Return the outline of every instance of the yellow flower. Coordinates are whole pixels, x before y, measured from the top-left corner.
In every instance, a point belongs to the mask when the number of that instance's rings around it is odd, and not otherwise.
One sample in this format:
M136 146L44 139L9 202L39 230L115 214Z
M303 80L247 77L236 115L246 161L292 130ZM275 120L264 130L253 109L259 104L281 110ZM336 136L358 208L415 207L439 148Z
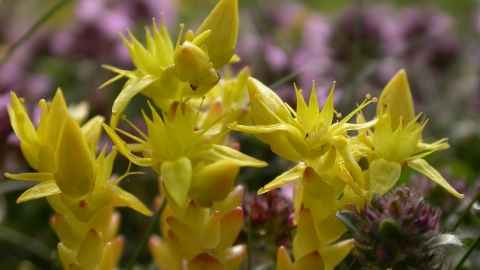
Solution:
M295 88L297 99L297 111L282 102L280 98L270 89L254 79L249 79L248 88L251 101L252 113L256 126L245 126L234 123L228 126L233 129L254 134L263 141L270 144L272 151L289 160L304 161L291 170L284 173L262 188L257 192L260 194L301 178L307 165L312 166L314 170L326 172L326 167L332 175L339 176L330 182L338 181L342 184L347 183L359 197L364 195L360 188L364 188L365 181L361 169L352 153L346 131L351 130L365 129L374 125L376 120L359 124L351 124L346 122L363 108L376 99L365 101L356 109L339 122L333 123L333 117L335 113L333 106L333 87L321 111L318 102L314 84L308 106L303 97L301 91ZM301 207L302 197L294 196L297 215ZM337 160L337 152L341 158Z
M127 174L115 180L109 181L115 154L115 150L105 158L105 147L96 160L91 152L78 124L69 115L65 120L59 133L58 144L54 154L55 172L47 172L12 174L6 173L5 176L12 179L41 182L23 193L16 202L23 202L39 198L60 194L64 195L63 199L78 204L78 212L72 210L72 212L78 219L82 220L86 219L78 216L88 216L92 215L100 208L106 205L119 206L128 206L146 215L151 215L151 211L147 208L136 198L128 192L124 191L117 185ZM92 204L90 209L88 204L89 201L97 201L102 200L104 204Z
M223 200L215 203L208 208L201 207L194 201L190 201L182 218L178 217L169 204L167 206L160 219L161 225L162 237L152 236L149 242L150 249L159 269L179 270L184 269L182 265L188 265L189 269L237 269L245 258L247 250L245 245L236 245L232 247L242 226L243 212L239 207L244 195L244 187L238 186Z
M128 31L131 43L121 36L130 53L132 60L136 67L134 71L121 70L110 66L103 66L119 75L101 85L101 88L125 76L129 79L114 103L112 110L114 116L110 122L113 127L118 120L119 115L127 105L130 99L140 92L153 100L157 106L163 109L167 108L171 101L178 100L182 97L200 98L208 92L220 79L216 71L233 59L238 29L238 13L237 0L221 0L202 24L195 35L190 29L185 36L185 41L182 45L178 44L181 37L174 48L162 18L162 25L160 31L157 29L155 21L153 21L153 36L147 28L146 47L142 46L138 40ZM181 27L183 31L183 23Z
M174 63L166 68L166 70L174 74L180 81L189 83L192 90L196 91L196 95L201 96L217 84L220 78L213 66L213 64L210 60L207 49L205 45L198 47L193 39L192 42L186 41L181 45L177 47L174 53Z
M238 19L238 5L237 0L221 0L203 22L196 32L196 36L198 36L205 31L211 30L211 34L207 37L203 43L208 48L210 60L213 64L213 67L217 70L219 69L228 63L234 55L234 51L237 39L239 22Z
M456 197L463 198L463 194L459 194L440 174L422 158L436 151L447 149L449 146L445 139L443 139L431 144L426 144L421 141L421 134L427 122L426 120L419 124L417 122L420 116L420 114L415 117L411 95L405 71L401 70L395 75L387 85L380 96L377 111L378 122L375 126L375 130L372 135L374 152L377 157L370 163L369 174L371 190L384 194L394 186L400 175L402 167L406 165L436 182Z
M55 165L53 155L57 146L61 128L66 118L70 116L60 88L58 89L54 98L51 104L42 99L39 103L41 113L39 126L36 130L34 126L22 104L22 99L19 99L12 91L11 96L12 106L8 105L7 108L13 130L21 140L20 147L27 161L32 168L41 172L55 172ZM83 136L85 136L87 145L92 153L96 152L98 139L101 129L101 122L103 122L103 117L97 116L85 124L81 129Z
M143 113L148 131L148 135L135 128L143 138L138 138L119 129L117 131L135 140L136 144L127 144L109 126L104 125L105 130L121 153L134 163L141 166L150 166L157 173L162 176L166 190L176 205L183 209L188 205L188 193L191 187L195 185L195 175L211 167L207 164L225 160L229 163L223 163L234 170L235 166L245 166L264 167L266 163L250 157L228 147L214 143L210 138L222 130L222 125L217 123L222 119L220 118L202 129L198 129L198 111L194 110L186 103L174 103L168 111L161 117L149 103L154 120L152 120ZM142 152L143 157L136 156L131 152ZM213 170L209 175L215 174ZM217 166L217 170L222 169Z
M302 212L297 228L297 233L294 240L293 250L295 261L296 262L292 263L288 254L284 248L280 247L277 254L277 270L325 269L326 270L333 270L350 252L354 245L353 239L341 241L331 245L332 241L326 241L320 237L319 231L320 229L315 223L309 208L305 208ZM339 229L334 226L347 228L338 221L328 228L321 229L337 231ZM321 233L325 236L325 231Z
M255 126L245 126L234 123L229 125L230 128L241 131L254 134L261 140L270 144L272 151L286 159L294 161L305 160L313 160L323 155L329 150L332 143L332 138L339 136L344 136L346 131L368 128L374 125L376 121L372 121L361 125L347 123L356 113L373 101L368 101L363 103L357 108L339 122L333 124L333 117L335 113L333 105L333 86L321 111L319 111L319 106L314 84L312 90L308 106L303 98L302 91L295 88L297 99L297 111L282 102L280 98L271 90L258 81L251 78L248 82L248 88L251 101L252 115L256 124Z

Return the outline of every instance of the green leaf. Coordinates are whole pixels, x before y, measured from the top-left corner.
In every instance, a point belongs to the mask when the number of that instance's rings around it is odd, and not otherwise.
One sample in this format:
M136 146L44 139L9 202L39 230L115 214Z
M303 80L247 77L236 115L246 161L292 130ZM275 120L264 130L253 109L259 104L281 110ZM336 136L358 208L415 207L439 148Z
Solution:
M335 214L335 217L339 220L348 228L349 232L353 233L357 233L358 229L358 223L355 218L353 212L349 211L340 211Z

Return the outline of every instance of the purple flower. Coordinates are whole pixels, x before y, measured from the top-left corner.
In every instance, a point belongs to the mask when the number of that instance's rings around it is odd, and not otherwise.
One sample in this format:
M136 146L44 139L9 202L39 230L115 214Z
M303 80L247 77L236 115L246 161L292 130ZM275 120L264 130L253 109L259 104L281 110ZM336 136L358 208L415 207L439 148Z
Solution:
M359 209L351 207L353 212L341 212L337 216L352 231L355 244L352 254L359 261L370 269L442 269L446 255L444 246L449 245L462 246L461 241L452 234L440 234L440 222L441 210L431 205L417 193L413 193L407 188L403 186L395 189L390 193L382 197L375 193L370 203Z

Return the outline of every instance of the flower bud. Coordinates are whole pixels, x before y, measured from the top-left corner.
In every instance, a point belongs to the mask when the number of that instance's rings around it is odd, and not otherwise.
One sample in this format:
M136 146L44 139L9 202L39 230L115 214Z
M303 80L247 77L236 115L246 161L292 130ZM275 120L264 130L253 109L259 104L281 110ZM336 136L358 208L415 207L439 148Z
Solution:
M205 45L200 46L200 47L186 40L182 45L178 46L174 52L174 63L166 68L166 69L174 74L181 81L190 83L192 90L202 92L202 95L212 88L220 79L210 59Z
M213 67L218 70L223 66L228 63L234 54L234 49L236 44L238 32L238 27L239 23L238 18L238 5L237 0L220 0L216 7L211 12L198 29L195 36L197 36L207 30L211 30L211 34L207 37L203 43L207 46Z
M378 101L376 112L376 116L379 117L387 112L387 108L389 107L392 119L391 126L394 131L402 121L403 125L410 122L415 118L415 114L412 97L405 70L402 69L390 80L383 90Z
M403 186L396 189L392 193L382 197L375 193L370 203L358 211L355 207L352 212L340 212L337 216L353 233L355 244L352 255L370 269L441 269L446 255L444 246L448 245L461 246L461 241L455 236L451 234L440 234L440 222L441 210L431 205L417 193L413 193L407 188Z
M228 194L232 191L235 180L239 172L240 167L235 162L228 160L221 160L207 165L193 175L192 185L189 192L190 198L194 200L199 206L207 207L216 201L220 201L226 198Z

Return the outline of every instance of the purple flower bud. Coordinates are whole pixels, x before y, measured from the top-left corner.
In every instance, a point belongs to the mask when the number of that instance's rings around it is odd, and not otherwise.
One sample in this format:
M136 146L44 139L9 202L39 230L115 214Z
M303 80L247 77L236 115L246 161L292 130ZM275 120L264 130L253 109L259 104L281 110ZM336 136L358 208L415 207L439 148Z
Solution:
M429 244L434 239L440 235L440 226L439 222L441 213L440 209L431 205L418 194L414 194L407 188L403 186L382 197L374 194L370 203L359 210L353 209L353 224L356 224L353 236L355 243L355 248L351 251L354 257L370 269L439 269L444 265L445 253L443 246L447 244L441 244L432 248Z

